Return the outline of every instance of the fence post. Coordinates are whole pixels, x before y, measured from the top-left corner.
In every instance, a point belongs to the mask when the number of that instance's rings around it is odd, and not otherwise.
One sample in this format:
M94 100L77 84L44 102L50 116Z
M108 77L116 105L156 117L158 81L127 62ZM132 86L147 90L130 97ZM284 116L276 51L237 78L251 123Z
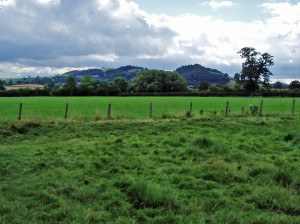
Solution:
M65 115L65 121L67 118L68 112L68 108L69 104L67 102L66 106Z
M293 101L292 112L292 114L290 115L294 116L295 102L295 98Z
M19 114L18 120L21 120L22 116L22 103L20 103Z
M258 116L262 116L263 103L263 99L261 102L260 111L260 115Z
M150 103L150 119L152 119L152 103Z
M241 112L242 116L244 116L245 111L245 107L243 106L242 105Z
M228 116L229 102L230 101L227 101L226 108L225 116Z
M192 103L191 101L190 108L190 112L189 113L191 117L192 115Z
M109 104L108 109L108 119L112 118L111 117L111 104Z

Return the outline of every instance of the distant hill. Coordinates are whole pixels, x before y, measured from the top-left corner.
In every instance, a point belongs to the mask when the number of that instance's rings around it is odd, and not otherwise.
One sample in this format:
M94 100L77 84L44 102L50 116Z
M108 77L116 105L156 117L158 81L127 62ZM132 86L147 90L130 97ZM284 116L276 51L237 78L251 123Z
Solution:
M200 83L204 81L211 83L219 84L224 83L228 83L231 79L228 75L221 72L215 69L207 68L198 64L194 64L196 65L189 65L183 66L175 70L179 73L179 74L185 78L190 86L199 86Z
M73 75L77 82L80 82L84 75L92 75L95 80L100 82L105 81L113 81L114 78L119 77L123 77L127 79L128 81L132 81L133 78L137 76L137 75L140 71L147 70L147 68L140 67L128 65L127 66L123 66L119 68L115 69L111 68L93 69L84 70L78 71L77 70L68 72L61 75L64 76L69 76Z
M59 75L44 77L32 77L28 76L27 78L9 79L4 80L6 85L27 84L36 84L45 85L54 84L63 85L66 81L69 76L74 76L77 83L80 83L82 78L86 75L91 75L95 80L100 82L105 81L109 82L118 77L123 77L131 82L134 77L136 77L139 72L145 70L149 70L146 68L136 66L128 65L116 69L112 68L102 68L100 69L96 68L84 70L78 70L70 71L66 73ZM232 78L225 74L215 69L207 68L198 64L193 65L189 65L183 66L175 70L177 72L187 80L189 86L199 86L200 83L205 80L210 83L214 83L219 84L224 83L228 83Z
M206 81L210 83L214 83L218 84L230 82L230 78L228 75L221 72L215 69L207 68L198 64L193 65L189 65L183 66L175 70L179 73L179 74L185 78L190 86L198 86L202 81ZM140 67L128 65L129 66L124 66L117 69L93 69L78 71L73 71L63 74L63 76L67 76L72 75L75 77L79 83L82 77L87 74L92 76L97 81L111 81L117 77L123 77L130 81L137 75L139 71L147 70L147 68Z

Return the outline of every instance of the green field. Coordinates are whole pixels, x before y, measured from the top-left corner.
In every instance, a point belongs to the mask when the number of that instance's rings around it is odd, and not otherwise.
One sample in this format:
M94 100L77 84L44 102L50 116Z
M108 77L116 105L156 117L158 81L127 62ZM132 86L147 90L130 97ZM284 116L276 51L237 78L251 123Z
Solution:
M75 119L66 121L57 119L50 121L35 119L23 121L0 120L0 223L143 223L210 223L295 224L300 222L300 121L298 116L252 117L207 117L195 118L140 120L84 121ZM186 108L191 100L200 104L214 109L220 104L220 110L227 99L213 98L126 98L119 101L115 98L81 98L81 103L76 104L76 98L22 98L23 102L47 106L41 102L49 101L53 105L62 105L67 100L82 113L88 109L95 110L96 105L105 105L109 102L125 111L127 103L146 107L150 101L170 109L174 106ZM291 99L266 99L266 104L278 109L278 105L290 105ZM248 104L251 100L259 102L259 99L229 99L237 104L236 111L245 100ZM6 100L6 108L2 107L1 112L8 107L11 100L11 107L21 99L2 99L2 103ZM134 113L141 115L142 108Z
M22 118L59 118L63 119L65 114L66 103L69 103L69 110L68 117L76 119L84 118L91 119L107 119L108 104L112 104L112 118L149 119L149 105L153 102L153 118L172 117L177 117L184 116L190 107L190 103L193 102L193 116L199 116L200 110L204 110L204 115L211 115L211 111L216 111L220 115L222 110L226 110L226 102L230 101L230 111L231 115L237 114L241 114L241 107L244 106L246 112L249 111L250 105L254 104L259 107L262 99L264 100L263 110L263 114L284 114L286 115L291 114L293 98L268 98L216 97L126 97L51 97L39 97L19 98L21 97L7 98L0 98L0 119L5 120L17 119L18 117L20 103L23 103ZM300 103L296 100L295 115L300 114Z

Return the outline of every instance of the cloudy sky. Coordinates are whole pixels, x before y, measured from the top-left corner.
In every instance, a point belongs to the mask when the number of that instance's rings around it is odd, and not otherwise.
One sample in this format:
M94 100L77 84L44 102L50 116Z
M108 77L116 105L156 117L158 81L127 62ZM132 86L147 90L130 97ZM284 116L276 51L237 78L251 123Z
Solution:
M129 64L156 69L174 70L182 65L193 64L197 63L207 67L216 68L233 76L237 72L241 71L241 60L236 51L246 46L253 47L262 53L266 52L274 56L275 65L270 68L274 75L272 80L284 80L288 82L295 79L300 79L300 1L290 0L245 0L241 1L233 0L208 0L204 1L194 0L68 0L0 0L0 78L11 77L59 74L69 70L99 67L117 67Z

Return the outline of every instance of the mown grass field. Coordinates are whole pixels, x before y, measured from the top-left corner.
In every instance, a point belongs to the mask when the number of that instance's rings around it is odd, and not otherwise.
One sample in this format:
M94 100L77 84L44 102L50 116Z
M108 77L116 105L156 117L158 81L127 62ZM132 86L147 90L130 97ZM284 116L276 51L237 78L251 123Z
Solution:
M39 88L42 89L44 88L44 85L32 84L19 84L17 85L5 86L6 90L17 90L21 88L26 89L26 88L33 89Z
M300 223L300 117L278 116L276 117L216 117L146 120L135 120L89 121L75 120L63 121L56 119L49 121L34 119L19 121L0 121L0 223L179 223L273 223Z
M20 98L22 97L6 98L0 98L0 119L5 120L17 119L18 117L20 103L23 103L22 118L59 118L63 119L65 114L66 103L69 103L69 110L68 117L76 119L106 119L108 111L108 104L112 104L112 118L145 119L149 118L149 105L153 102L153 118L172 117L183 117L189 110L191 101L193 104L193 116L200 116L200 110L204 110L204 115L211 115L211 111L216 111L219 116L222 110L226 110L226 102L230 101L230 111L231 115L237 114L241 114L241 107L245 106L245 112L250 112L250 105L257 105L259 108L262 99L264 100L263 110L263 114L282 114L286 115L291 114L293 98L259 98L227 97L36 97ZM295 115L300 114L300 103L296 98Z

